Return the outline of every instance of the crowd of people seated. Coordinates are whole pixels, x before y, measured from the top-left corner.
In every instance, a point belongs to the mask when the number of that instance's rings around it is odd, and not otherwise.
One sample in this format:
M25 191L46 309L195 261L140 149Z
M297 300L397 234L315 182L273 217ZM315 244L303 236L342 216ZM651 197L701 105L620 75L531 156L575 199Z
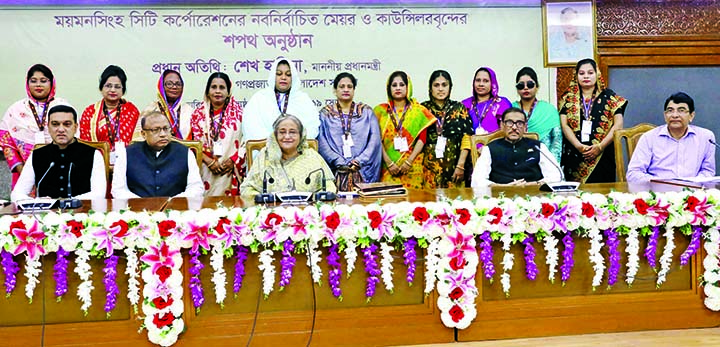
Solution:
M521 67L516 76L517 102L501 95L496 73L489 67L478 68L471 81L471 96L461 101L452 100L453 78L443 69L430 73L427 100L421 103L414 96L413 82L404 70L390 73L385 88L387 101L373 107L354 99L359 80L346 71L337 75L332 85L336 100L318 110L304 91L297 71L287 59L279 59L269 68L268 87L255 93L244 108L233 96L230 76L219 71L208 76L202 104L183 103L184 83L179 71L167 70L160 75L157 86L157 99L141 111L125 97L128 79L122 68L111 64L101 73L98 85L102 98L79 113L64 99L56 96L56 82L52 72L46 65L36 64L27 71L26 86L27 97L11 105L0 122L0 144L12 174L12 201L38 196L89 198L130 198L160 196L184 196L247 195L294 190L316 192L325 184L328 190L351 191L356 183L386 182L421 189L498 185L530 185L565 180L585 183L615 182L616 164L613 136L622 127L628 101L605 86L597 65L591 58L578 61L572 81L556 107L537 97L539 86L537 74L531 67ZM715 176L715 141L713 132L690 124L695 117L694 100L680 91L668 97L663 109L665 123L641 136L627 169L628 182L644 182L653 178ZM485 144L475 142L475 136L500 132L497 140ZM248 151L245 144L264 139L264 149ZM100 153L93 144L106 143L107 153ZM107 174L103 155L107 156L112 175ZM198 150L190 151L185 144L195 142ZM324 175L309 175L319 169Z

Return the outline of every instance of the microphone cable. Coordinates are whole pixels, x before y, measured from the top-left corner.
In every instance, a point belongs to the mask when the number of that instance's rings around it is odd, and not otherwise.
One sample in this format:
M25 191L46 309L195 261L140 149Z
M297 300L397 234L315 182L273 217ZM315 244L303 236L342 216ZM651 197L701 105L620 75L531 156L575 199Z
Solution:
M313 306L313 311L311 328L309 338L306 345L308 347L310 346L313 338L316 321L317 307L317 301L316 292L313 279L312 272L312 268L310 268L310 282L312 290ZM312 258L312 253L308 245L308 261L313 265Z
M250 334L247 342L246 347L249 347L254 336L255 331L258 318L258 315L263 286L262 279L262 278L261 276L261 280L260 285L258 291L256 307L252 326Z

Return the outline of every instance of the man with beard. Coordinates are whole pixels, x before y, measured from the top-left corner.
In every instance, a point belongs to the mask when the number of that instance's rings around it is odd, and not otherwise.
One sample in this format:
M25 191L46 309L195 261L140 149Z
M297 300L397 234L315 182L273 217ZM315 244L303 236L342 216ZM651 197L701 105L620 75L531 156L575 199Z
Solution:
M506 137L491 142L482 148L481 154L473 171L472 188L480 188L492 185L522 185L541 184L545 182L556 182L561 180L560 170L556 160L544 144L539 141L524 137L527 119L525 113L520 109L513 107L505 111L501 117L501 129Z

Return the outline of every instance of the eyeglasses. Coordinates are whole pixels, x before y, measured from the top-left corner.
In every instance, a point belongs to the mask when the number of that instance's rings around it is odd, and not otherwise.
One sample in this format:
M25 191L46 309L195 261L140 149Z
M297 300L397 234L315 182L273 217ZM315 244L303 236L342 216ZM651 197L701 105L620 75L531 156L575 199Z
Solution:
M528 89L533 89L536 85L537 84L533 81L527 81L526 83L524 82L518 82L515 87L516 87L517 90L521 90L525 88L527 86Z
M142 129L154 135L160 133L170 133L171 129L172 128L165 126L167 127L161 127L150 129Z
M277 132L277 137L280 138L287 136L292 138L297 137L299 136L299 132L293 130L289 131L286 131L282 130Z
M181 82L165 82L164 85L165 88L182 88L184 84Z
M677 113L677 114L682 116L688 114L689 112L690 111L686 108L682 107L676 109L670 108L665 109L664 114L667 115L672 115L673 113Z
M526 122L522 120L516 121L508 120L504 120L506 121L503 121L504 126L511 128L514 126L515 126L519 128L523 128L526 124Z
M124 87L120 84L114 84L108 83L103 86L104 89L111 89L122 90L123 88Z

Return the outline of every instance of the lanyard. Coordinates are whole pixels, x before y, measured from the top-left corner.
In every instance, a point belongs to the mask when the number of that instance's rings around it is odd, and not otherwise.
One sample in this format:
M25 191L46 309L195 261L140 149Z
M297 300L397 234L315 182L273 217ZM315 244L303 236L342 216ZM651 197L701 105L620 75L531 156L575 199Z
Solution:
M48 105L49 103L49 99L47 102L43 104L43 110L40 116L39 117L35 107L31 101L28 102L30 108L33 114L36 121L38 127L40 131L43 131L44 129L45 120L47 113L49 109ZM38 101L38 106L40 106L40 104Z
M438 136L442 136L443 131L443 127L445 120L445 116L446 116L449 109L450 104L447 100L446 102L442 109L440 110L438 115L435 115L436 119L436 128ZM433 102L433 104L438 105Z
M475 108L476 116L478 116L478 123L480 127L486 115L486 114L489 109L488 107L491 103L490 99L484 104L482 112L479 111L479 107L477 103L475 104Z
M352 102L349 111L348 115L344 115L341 108L339 103L336 103L336 106L341 118L341 124L343 132L346 136L350 134L351 132L351 120L353 113L354 108L355 110L355 102Z
M402 136L402 124L404 120L406 114L409 108L409 104L407 102L404 107L402 115L399 118L399 120L395 120L397 119L396 117L397 113L394 106L395 105L391 106L391 110L390 117L395 129L398 136Z
M284 100L282 108L281 106L280 97L281 93L277 92L275 93L276 97L276 100L279 110L281 114L285 114L287 111L289 99L289 92L287 93L283 93L284 97Z
M211 105L210 107L210 117L212 121L211 136L213 141L217 141L219 136L220 130L221 129L224 117L225 108L222 109L218 120L215 119L215 115Z
M181 111L181 105L179 105L176 112L172 111L169 105L167 112L161 102L157 102L158 106L161 111L168 116L168 120L171 126L173 132L173 136L179 139L183 138L182 134L179 128L179 118Z
M588 100L588 102L585 101L584 97L581 97L581 101L583 105L583 108L585 113L584 115L586 120L590 120L591 119L591 115L590 113L592 108L593 100L592 98Z
M118 104L117 108L116 108L114 120L111 116L111 111L107 110L103 101L103 114L105 115L108 126L109 124L108 133L108 137L111 144L115 142L118 136L120 123L121 104Z
M527 119L529 120L539 100L535 99L530 109L527 114ZM519 102L518 100L518 104L523 111L524 112L522 101L521 99Z

